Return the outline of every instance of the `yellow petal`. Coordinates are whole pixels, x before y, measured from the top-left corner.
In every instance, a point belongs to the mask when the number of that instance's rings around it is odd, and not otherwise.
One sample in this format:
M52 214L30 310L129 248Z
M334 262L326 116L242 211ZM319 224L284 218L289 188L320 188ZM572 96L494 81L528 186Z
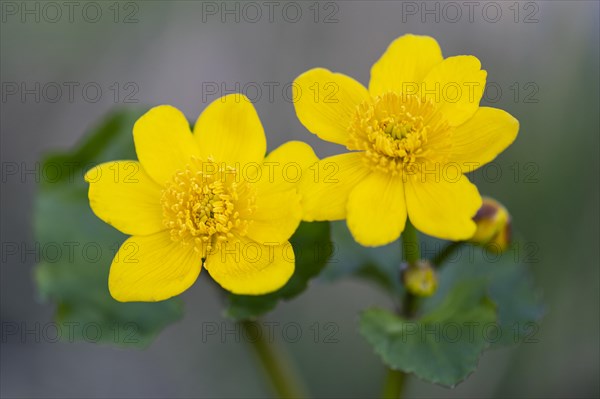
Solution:
M294 272L294 265L295 259L293 250L290 244L286 242L282 245L263 245L244 237L229 242L221 247L220 251L209 255L206 260L205 266L213 279L225 289L236 294L251 295L260 295L275 291L285 285Z
M463 172L469 172L491 161L511 144L516 138L519 128L519 122L507 112L499 109L484 107L480 107L473 117L466 122L455 129L453 135L453 143L451 161L459 164Z
M123 302L138 301L151 302L164 300L179 294L186 290L196 281L201 269L201 257L191 246L172 241L167 231L147 236L133 236L124 242L117 253L110 268L109 279L109 289L112 296L117 300Z
M158 184L163 185L172 178L176 171L185 169L191 158L200 154L191 134L188 122L184 115L173 106L163 105L151 109L136 122L133 129L134 142L138 158L146 171Z
M260 181L263 184L270 186L269 190L274 190L296 188L305 173L305 170L319 161L312 148L308 144L298 141L291 141L285 143L268 154L263 163L261 171L262 175Z
M470 238L475 232L476 227L472 219L481 205L482 201L477 189L465 176L461 176L454 180L450 180L439 175L428 175L424 177L419 175L409 176L406 180L405 190L408 215L413 225L419 230L431 236L451 240L462 240Z
M364 154L360 152L352 152L325 158L307 169L299 187L302 198L303 220L312 221L342 220L346 218L346 207L349 194L363 179L369 175L370 171L364 161Z
M160 203L161 193L161 187L152 180L137 161L114 161L97 165L86 173L85 180L90 184L88 194L90 205L93 211L100 219L126 234L133 235L146 235L155 233L164 229L162 221L162 208Z
M317 162L318 159L309 145L303 142L293 141L284 144L273 151L266 157L262 167L260 179L256 186L257 190L255 206L255 212L250 216L252 220L247 232L248 236L259 242L286 243L297 228L302 217L302 211L300 203L300 196L297 187L307 167Z
M390 91L400 93L409 90L414 90L432 68L439 63L443 61L442 52L436 40L431 37L408 34L400 37L391 43L386 51L371 69L371 78L369 84L369 91L373 97Z
M237 163L241 165L251 162L261 163L266 153L266 140L264 130L258 115L251 101L244 95L236 93L221 97L212 102L200 115L194 127L194 135L204 159L211 157L218 162L226 162L233 165Z
M475 56L454 56L446 59L432 68L421 83L421 95L432 100L440 106L440 110L445 116L451 126L456 126L461 124L471 117L477 110L485 87L487 72L481 69L481 62Z
M364 86L348 76L321 68L314 68L297 77L293 86L294 94L293 98L297 116L306 129L315 134L322 139L334 143L345 145L348 138L347 128L356 110L357 105L369 98L368 92Z
M348 216L347 220L348 228L357 242L365 246L379 246L387 244L396 240L404 229L407 215L403 183L400 177L394 177L380 173L373 173L358 184L350 194L347 207Z
M256 209L251 218L252 220L247 231L248 236L257 241L271 245L280 245L288 240L296 230L302 218L302 209L300 203L300 196L294 188L289 190L270 192L258 192L256 199Z

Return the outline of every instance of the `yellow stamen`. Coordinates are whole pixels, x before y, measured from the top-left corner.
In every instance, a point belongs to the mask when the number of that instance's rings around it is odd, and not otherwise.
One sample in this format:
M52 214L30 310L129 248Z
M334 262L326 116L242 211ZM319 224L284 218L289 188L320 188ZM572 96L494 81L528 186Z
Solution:
M414 95L399 94L390 92L365 101L358 106L349 128L349 138L348 149L364 151L366 163L373 169L379 170L395 175L399 174L424 162L444 162L451 148L451 141L452 129L432 101L424 99Z
M215 164L211 159L204 162L194 157L184 170L177 171L163 191L161 199L164 224L170 231L172 240L194 245L195 250L199 252L204 256L214 248L230 239L235 235L244 236L251 221L247 218L255 211L255 190L245 181L238 181L237 170L233 167Z

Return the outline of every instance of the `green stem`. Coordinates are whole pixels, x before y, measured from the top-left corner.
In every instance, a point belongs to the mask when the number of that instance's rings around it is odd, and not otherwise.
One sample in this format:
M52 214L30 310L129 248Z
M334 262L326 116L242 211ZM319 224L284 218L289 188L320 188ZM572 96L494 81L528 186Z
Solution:
M293 398L295 399L308 397L302 383L295 373L292 365L289 360L279 348L279 350L265 338L265 334L261 332L256 339L250 340L253 347L279 398ZM253 337L257 336L256 329L257 324L249 321L242 321L240 323L245 332L247 337Z
M400 315L407 319L412 319L417 312L419 304L419 298L407 291L406 291L403 298L402 307L402 311Z
M416 267L420 259L420 245L417 231L408 219L406 225L401 237L402 239L403 255L408 267ZM382 398L387 399L397 399L401 397L405 384L407 374L402 371L389 369L387 375L382 394ZM402 305L401 316L408 318L412 318L416 312L418 305L417 297L413 295L407 290L404 295Z
M403 252L404 258L409 266L414 266L420 259L420 246L417 231L408 219L406 225L401 237L402 238Z
M406 225L401 237L402 238L403 254L405 260L408 268L418 267L417 263L420 261L420 244L416 228L407 220ZM412 294L407 290L405 293L402 303L402 310L401 315L407 318L413 317L416 312L418 305L418 298Z
M382 394L382 399L397 399L401 397L401 395L406 375L404 372L396 370L388 369L387 375Z
M436 255L431 262L433 266L437 268L441 267L446 260L452 255L454 254L456 250L463 246L465 242L463 241L453 242L448 244L439 252Z

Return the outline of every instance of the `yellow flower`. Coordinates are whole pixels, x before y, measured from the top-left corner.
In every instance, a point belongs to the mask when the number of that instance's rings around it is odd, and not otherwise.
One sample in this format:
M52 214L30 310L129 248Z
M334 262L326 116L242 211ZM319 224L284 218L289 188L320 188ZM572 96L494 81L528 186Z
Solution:
M298 226L302 216L297 183L282 172L291 161L301 168L318 160L306 143L289 142L274 150L265 159L266 141L261 122L251 102L243 95L233 94L216 100L205 109L195 124L193 134L184 115L173 107L164 105L153 108L134 124L133 135L138 161L115 161L96 166L84 176L89 183L90 206L98 217L131 237L122 244L111 265L108 284L111 295L119 301L160 301L179 294L195 283L203 265L222 287L236 294L257 295L275 291L286 283L294 271L294 253L288 240Z
M301 186L305 216L309 220L345 220L356 241L366 246L384 245L397 239L404 229L407 216L416 228L429 235L450 240L469 239L476 232L472 218L481 205L481 198L476 187L463 175L489 162L515 140L519 125L517 120L502 110L478 106L485 87L486 73L475 56L455 56L444 59L436 39L425 36L405 35L394 41L380 59L373 65L368 89L348 76L320 68L309 70L294 81L295 108L298 118L307 129L324 140L345 146L350 152L323 159L314 169L315 179L308 179Z

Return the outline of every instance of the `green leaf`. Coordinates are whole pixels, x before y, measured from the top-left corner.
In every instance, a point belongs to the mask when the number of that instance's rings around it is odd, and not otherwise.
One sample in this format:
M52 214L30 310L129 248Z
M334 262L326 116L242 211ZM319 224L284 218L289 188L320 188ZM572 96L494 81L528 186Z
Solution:
M415 321L406 320L384 310L369 310L363 313L361 320L361 331L389 367L413 373L426 380L444 385L452 386L459 382L475 369L480 352L487 347L495 348L520 342L536 342L537 324L545 310L539 294L533 285L528 266L523 260L532 259L536 248L517 242L503 255L490 254L480 247L464 245L439 272L439 286L434 296L420 301L420 313L425 315ZM369 265L369 269L358 269L355 275L376 281L387 291L395 294L389 288L390 280L379 265ZM454 341L457 323L462 334L470 333L470 327L463 324L470 321L481 324L471 332L479 339L470 342Z
M453 386L466 378L476 368L480 354L487 345L483 330L490 325L494 325L495 317L494 307L486 297L486 285L484 279L458 284L438 307L418 320L407 320L383 309L372 309L362 312L360 320L360 332L373 347L375 351L390 368L414 374L425 380L447 386Z
M486 291L489 298L496 305L497 313L497 323L499 327L499 337L489 340L493 348L525 341L530 342L535 342L535 335L538 329L537 324L544 314L544 306L540 294L533 284L529 266L524 261L531 257L529 246L520 242L515 242L508 251L501 255L490 254L480 247L466 245L459 250L454 261L444 265L439 275L440 284L435 296L423 302L422 310L426 312L438 306L455 285L461 282L484 279L486 283Z
M295 254L295 271L288 283L278 290L269 294L257 296L229 294L229 305L225 312L227 316L236 320L253 319L273 309L280 300L289 300L303 292L307 287L310 279L318 275L325 266L332 253L333 248L330 241L329 222L302 222L297 230L290 240Z
M126 236L104 223L93 214L89 206L87 195L87 185L83 179L85 172L98 163L114 160L136 158L131 134L133 125L143 111L114 112L73 151L55 154L45 158L42 165L47 177L40 185L35 204L34 216L36 237L40 247L41 261L35 270L34 276L41 296L57 304L56 321L61 324L62 338L70 341L79 340L126 345L130 344L147 345L167 325L179 319L183 313L181 303L178 299L155 303L119 303L110 296L107 285L109 268L114 255Z

